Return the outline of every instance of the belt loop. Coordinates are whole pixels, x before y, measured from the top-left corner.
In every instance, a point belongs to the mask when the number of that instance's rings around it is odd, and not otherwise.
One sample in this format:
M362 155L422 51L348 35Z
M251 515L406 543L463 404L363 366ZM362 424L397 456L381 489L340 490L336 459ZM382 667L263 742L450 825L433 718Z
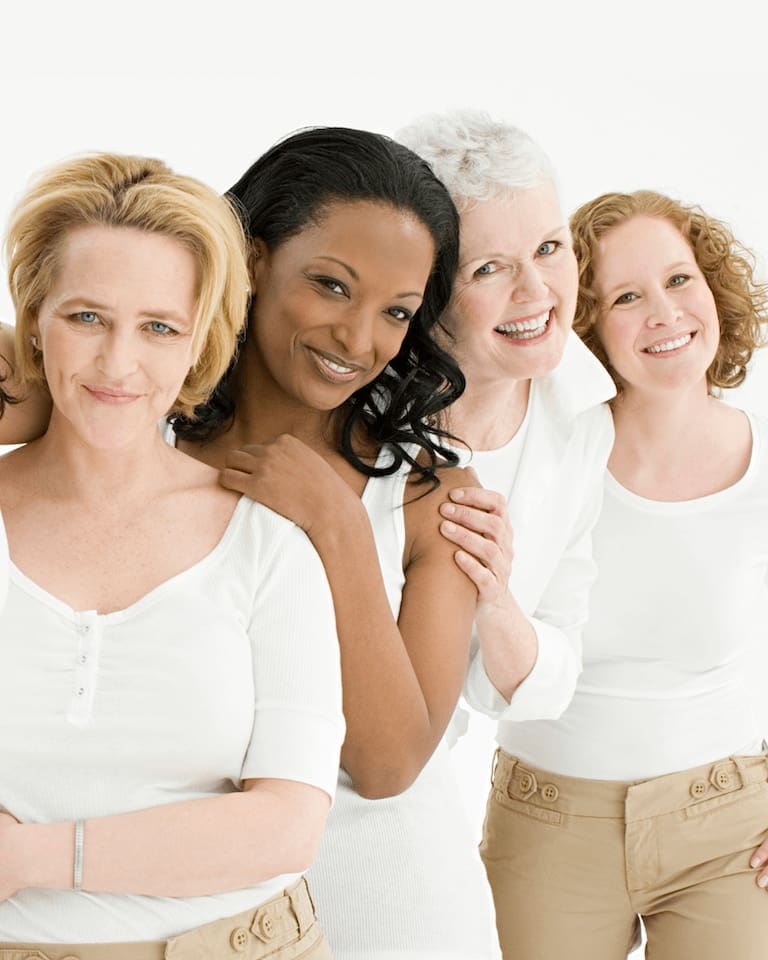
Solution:
M741 756L734 756L732 759L738 772L741 783L737 789L744 789L749 783L748 773L745 765L744 760Z
M495 779L496 769L498 764L501 748L497 746L493 756L491 773L490 784L493 788Z
M306 881L303 877L288 893L291 905L298 924L299 936L303 937L306 932L312 927L315 922L315 916Z

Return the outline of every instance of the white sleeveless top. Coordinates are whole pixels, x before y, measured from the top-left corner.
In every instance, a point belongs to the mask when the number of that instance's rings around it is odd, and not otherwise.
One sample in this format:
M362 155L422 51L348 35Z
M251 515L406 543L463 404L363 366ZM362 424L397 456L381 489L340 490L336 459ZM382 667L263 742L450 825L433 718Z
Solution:
M340 771L335 804L330 813L319 856L307 875L320 920L335 960L488 960L499 957L491 896L474 837L453 772L446 742L442 741L414 784L399 796L371 801L357 795L345 770ZM405 576L402 567L405 539L403 496L409 468L406 463L394 476L369 479L361 498L370 518L389 602L394 616L398 615ZM386 452L380 454L377 465L387 463Z
M0 612L1 612L6 598L8 586L8 573L9 557L7 540L1 513L0 516Z

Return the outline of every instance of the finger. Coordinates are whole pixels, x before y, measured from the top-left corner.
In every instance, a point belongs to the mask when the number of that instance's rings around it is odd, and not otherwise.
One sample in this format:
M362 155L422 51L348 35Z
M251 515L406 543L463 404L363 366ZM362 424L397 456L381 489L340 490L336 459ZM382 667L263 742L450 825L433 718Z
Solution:
M245 494L251 495L255 485L256 480L253 474L229 468L223 468L219 474L219 483L224 487L231 490Z
M461 506L447 502L440 505L439 510L442 516L468 529L481 534L491 539L505 549L511 550L513 539L512 531L505 519L497 515L473 507Z
M454 559L457 565L474 584L478 591L478 601L494 598L499 590L498 581L490 570L467 552L459 549L454 555Z
M470 506L500 515L506 515L507 505L505 498L495 491L472 487L457 487L447 492L452 501Z
M450 521L443 521L440 525L440 532L448 539L478 560L491 570L494 576L505 583L508 579L511 565L511 558L507 559L506 555L498 547L495 542L455 524Z
M258 462L264 458L263 447L252 444L249 448L242 448L229 451L225 458L225 463L227 467L244 471L249 472L253 470Z
M750 866L756 869L765 866L768 861L768 839L761 844L761 845L754 853L750 861Z

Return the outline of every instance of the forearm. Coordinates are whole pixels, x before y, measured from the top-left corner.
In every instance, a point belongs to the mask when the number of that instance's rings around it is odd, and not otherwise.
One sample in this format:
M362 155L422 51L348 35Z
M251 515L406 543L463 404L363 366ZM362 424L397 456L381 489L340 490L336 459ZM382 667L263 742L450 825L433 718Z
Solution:
M124 814L87 820L84 831L83 890L152 896L187 897L209 895L252 886L278 874L303 872L314 858L328 808L328 797L317 789L317 802L307 804L278 788L274 790L260 785L259 789L218 797L175 803ZM18 826L16 848L24 865L21 886L72 889L74 832L72 823L28 824Z
M508 591L498 603L478 605L475 626L486 674L490 681L508 704L514 692L530 673L536 662L538 651L538 641L535 629L523 612L513 596Z

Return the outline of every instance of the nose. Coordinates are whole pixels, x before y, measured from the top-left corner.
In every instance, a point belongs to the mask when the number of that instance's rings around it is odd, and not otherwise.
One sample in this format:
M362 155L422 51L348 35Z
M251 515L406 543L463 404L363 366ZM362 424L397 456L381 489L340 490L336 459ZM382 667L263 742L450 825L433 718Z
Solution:
M547 295L548 289L536 264L532 263L523 263L519 267L514 276L511 298L513 302L524 303L542 299Z
M647 322L652 327L672 325L679 323L683 315L682 309L675 296L664 289L649 297L649 310Z
M96 359L96 365L99 373L113 383L123 381L136 371L139 366L138 346L134 331L112 327L105 330L103 334L99 339L99 347Z
M364 362L368 359L373 351L375 320L373 311L366 309L349 309L334 325L332 331L334 339L342 348L345 358L353 361Z

